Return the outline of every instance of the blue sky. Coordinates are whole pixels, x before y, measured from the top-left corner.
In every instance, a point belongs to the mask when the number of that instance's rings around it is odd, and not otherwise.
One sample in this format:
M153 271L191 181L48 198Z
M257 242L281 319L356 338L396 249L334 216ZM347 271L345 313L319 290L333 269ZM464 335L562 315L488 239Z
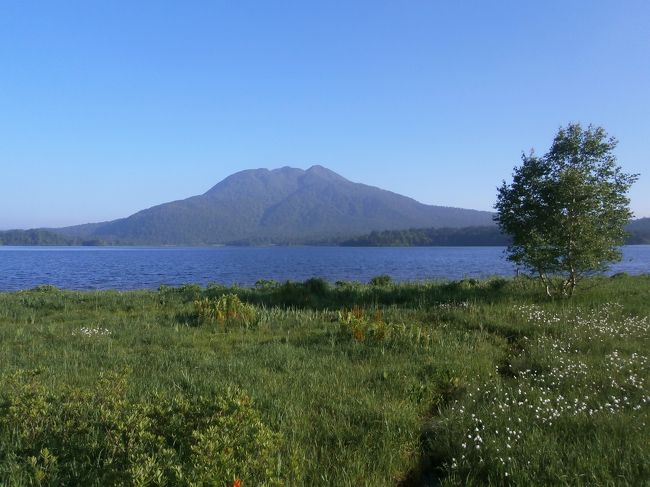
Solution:
M630 194L635 215L650 217L650 1L443 2L431 1L220 2L216 1L55 1L5 0L0 5L0 229L67 225L123 217L148 206L201 193L228 175L244 168L324 165L348 178L405 194L426 203L491 210L498 184L519 164L522 151L546 152L558 128L572 121L601 125L619 140L617 159L626 171L642 173Z

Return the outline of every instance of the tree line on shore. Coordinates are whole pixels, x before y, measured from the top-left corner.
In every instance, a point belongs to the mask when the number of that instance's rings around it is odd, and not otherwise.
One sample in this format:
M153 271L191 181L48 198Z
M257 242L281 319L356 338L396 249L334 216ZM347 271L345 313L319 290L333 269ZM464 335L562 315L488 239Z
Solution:
M494 226L481 226L477 227L451 228L415 228L404 230L375 231L368 234L339 242L343 246L504 246L510 244L510 238ZM642 218L631 222L627 227L628 236L624 242L629 245L650 244L650 218Z
M495 226L473 226L460 228L415 228L399 230L374 231L368 234L347 239L339 240L335 239L309 243L325 245L358 246L504 246L509 244L510 239ZM116 243L93 239L89 240L78 237L65 236L52 231L40 229L18 230L0 231L0 245L15 246L88 246L114 245ZM642 244L650 244L650 218L643 218L631 221L627 227L628 236L625 243L629 245ZM234 242L235 245L269 245L264 241L257 242ZM286 243L290 244L306 243L292 241Z
M23 246L91 246L104 245L105 243L99 240L85 239L78 237L65 236L48 230L40 229L31 229L27 230L10 230L0 232L0 245Z

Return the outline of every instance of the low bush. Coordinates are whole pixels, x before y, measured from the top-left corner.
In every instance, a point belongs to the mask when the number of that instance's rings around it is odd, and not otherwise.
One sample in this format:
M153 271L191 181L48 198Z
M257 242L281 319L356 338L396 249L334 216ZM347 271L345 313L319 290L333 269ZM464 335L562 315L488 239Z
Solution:
M221 485L229 487L239 479L244 485L282 485L299 479L297 464L282 436L272 431L263 423L250 398L239 389L230 387L217 397L157 396L143 402L130 402L126 395L127 383L125 375L109 374L101 378L91 391L67 387L56 392L50 391L35 372L20 371L3 379L0 408L0 485L60 485Z
M376 276L370 279L369 284L373 286L386 286L392 283L392 279L391 276L385 274L383 275Z
M279 285L278 281L272 280L260 279L255 282L254 288L258 290L269 290L277 288Z
M321 296L326 294L330 288L329 283L325 279L321 278L310 278L303 283L303 285L309 292L309 293Z

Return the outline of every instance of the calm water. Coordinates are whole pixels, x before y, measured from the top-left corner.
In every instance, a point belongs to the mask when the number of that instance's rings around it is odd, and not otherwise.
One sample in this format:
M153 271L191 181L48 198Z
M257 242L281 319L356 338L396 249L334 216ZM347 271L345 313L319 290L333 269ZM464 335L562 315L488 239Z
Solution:
M0 290L28 289L41 284L49 284L68 289L123 289L156 288L161 284L176 285L195 283L203 285L210 283L253 285L258 279L291 280L303 280L316 276L323 277L332 282L339 280L355 280L365 282L378 274L388 274L396 280L453 279L499 275L510 276L514 274L514 267L503 258L503 247L350 248L340 247L279 247L257 248L228 247L206 248L69 247L0 247ZM615 265L611 272L626 272L631 274L650 273L650 245L624 247L624 261Z

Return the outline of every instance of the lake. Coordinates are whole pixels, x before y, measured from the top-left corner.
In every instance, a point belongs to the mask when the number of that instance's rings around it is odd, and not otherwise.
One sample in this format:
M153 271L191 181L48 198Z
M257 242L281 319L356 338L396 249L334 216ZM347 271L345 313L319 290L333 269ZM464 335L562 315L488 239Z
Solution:
M291 280L301 281L313 277L322 277L331 282L339 280L353 280L367 282L373 275L388 274L398 281L409 281L435 279L459 279L469 277L512 276L515 272L513 265L504 259L504 247L387 247L380 248L336 247L192 247L188 248L168 247L0 247L0 291L27 289L43 284L49 284L66 289L126 289L157 288L160 284L175 285L194 283L205 285L212 282L229 285L236 283L245 286L252 286L258 279ZM623 272L638 274L650 272L650 245L623 247L623 260L612 267L610 273Z

